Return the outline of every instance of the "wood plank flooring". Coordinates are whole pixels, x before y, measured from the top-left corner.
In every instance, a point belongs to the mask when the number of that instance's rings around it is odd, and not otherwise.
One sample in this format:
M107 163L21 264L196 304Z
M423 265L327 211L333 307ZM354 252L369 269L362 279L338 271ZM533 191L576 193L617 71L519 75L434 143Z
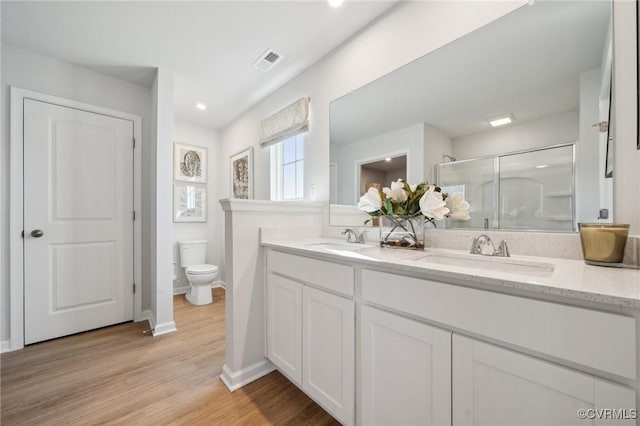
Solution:
M179 331L155 338L143 333L148 327L147 322L122 324L28 346L23 350L2 354L0 358L1 379L0 388L0 421L3 426L18 425L84 425L103 424L126 425L333 425L337 422L278 372L274 372L230 394L219 378L224 360L224 289L214 289L214 304L202 306L192 306L181 296L174 297L174 318Z

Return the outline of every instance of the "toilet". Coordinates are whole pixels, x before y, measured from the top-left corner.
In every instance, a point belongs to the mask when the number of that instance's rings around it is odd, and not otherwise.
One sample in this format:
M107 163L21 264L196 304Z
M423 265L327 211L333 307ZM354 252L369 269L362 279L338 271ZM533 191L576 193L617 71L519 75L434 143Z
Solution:
M207 240L188 240L179 242L180 260L181 267L185 268L185 273L190 285L190 290L186 293L185 298L191 303L195 305L203 305L212 303L211 285L218 275L218 267L214 265L206 264L206 260Z

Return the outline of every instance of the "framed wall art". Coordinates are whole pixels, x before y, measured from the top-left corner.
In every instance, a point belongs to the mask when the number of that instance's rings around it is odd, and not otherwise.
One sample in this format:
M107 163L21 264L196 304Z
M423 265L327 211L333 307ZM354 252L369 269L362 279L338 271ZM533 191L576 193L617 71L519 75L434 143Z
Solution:
M204 147L199 147L178 142L174 142L174 180L178 181L198 183L207 183L207 149Z
M231 194L230 198L241 199L253 199L253 147L248 148L235 154L230 157L230 166L231 174L230 178L231 186Z
M190 184L191 183L174 183L173 202L173 222L207 222L206 190L206 186Z

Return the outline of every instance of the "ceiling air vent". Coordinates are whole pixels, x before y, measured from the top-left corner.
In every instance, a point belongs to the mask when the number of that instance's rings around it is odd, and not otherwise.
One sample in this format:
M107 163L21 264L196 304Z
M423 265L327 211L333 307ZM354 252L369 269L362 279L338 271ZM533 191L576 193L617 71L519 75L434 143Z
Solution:
M267 49L253 64L254 67L262 71L266 72L270 70L274 65L282 59L282 56L270 49Z

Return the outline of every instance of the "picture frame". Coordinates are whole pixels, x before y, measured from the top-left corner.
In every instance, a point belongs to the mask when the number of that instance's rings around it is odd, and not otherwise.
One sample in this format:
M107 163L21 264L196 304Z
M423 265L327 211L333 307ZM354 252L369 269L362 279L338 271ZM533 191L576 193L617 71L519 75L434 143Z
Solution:
M174 181L198 183L207 183L207 148L179 142L174 142Z
M253 199L254 195L253 190L253 147L249 147L230 156L230 198L237 199Z
M189 183L174 183L173 194L173 222L207 222L207 195L206 186L202 185L197 185Z

